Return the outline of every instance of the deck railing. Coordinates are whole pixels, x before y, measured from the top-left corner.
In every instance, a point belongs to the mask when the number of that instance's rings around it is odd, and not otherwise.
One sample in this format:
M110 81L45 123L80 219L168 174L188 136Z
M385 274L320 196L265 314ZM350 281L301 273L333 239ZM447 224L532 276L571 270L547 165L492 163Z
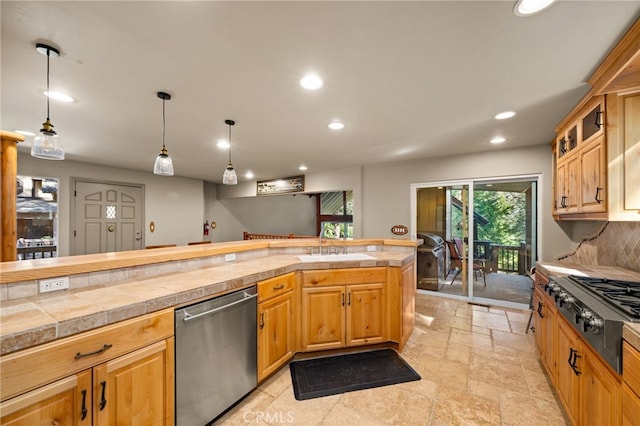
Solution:
M531 266L530 248L525 243L521 243L519 246L501 245L490 244L490 250L484 251L490 255L482 258L486 259L486 270L493 271L522 274L526 274L529 270Z

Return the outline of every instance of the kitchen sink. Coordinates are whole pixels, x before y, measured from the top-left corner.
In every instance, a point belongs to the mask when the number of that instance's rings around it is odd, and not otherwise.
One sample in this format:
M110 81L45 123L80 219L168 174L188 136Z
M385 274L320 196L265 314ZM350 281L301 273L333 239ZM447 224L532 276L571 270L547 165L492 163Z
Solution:
M362 253L348 253L344 254L334 254L320 255L316 254L312 255L300 255L298 256L302 262L324 262L331 261L335 262L344 261L376 260L375 258L369 255Z

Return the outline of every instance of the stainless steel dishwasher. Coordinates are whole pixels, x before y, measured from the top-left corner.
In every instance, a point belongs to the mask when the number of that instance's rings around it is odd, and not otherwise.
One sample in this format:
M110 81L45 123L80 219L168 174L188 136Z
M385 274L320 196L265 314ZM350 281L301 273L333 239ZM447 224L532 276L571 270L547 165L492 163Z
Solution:
M175 350L176 426L203 426L215 418L257 386L257 335L256 308L257 293L256 286L175 310Z

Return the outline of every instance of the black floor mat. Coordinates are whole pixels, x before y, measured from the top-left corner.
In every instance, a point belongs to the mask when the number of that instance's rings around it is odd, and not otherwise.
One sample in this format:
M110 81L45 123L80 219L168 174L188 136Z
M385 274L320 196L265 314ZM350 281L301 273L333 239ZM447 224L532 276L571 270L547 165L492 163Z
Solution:
M358 390L417 380L421 379L420 375L400 357L396 351L391 349L382 349L357 353L290 362L290 369L295 397L298 400L303 400Z

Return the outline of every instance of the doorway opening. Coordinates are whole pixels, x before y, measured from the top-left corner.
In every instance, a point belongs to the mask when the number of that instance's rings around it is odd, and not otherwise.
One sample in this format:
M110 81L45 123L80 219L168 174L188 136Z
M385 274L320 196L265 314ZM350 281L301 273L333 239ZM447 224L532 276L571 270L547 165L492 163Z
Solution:
M422 291L445 297L460 298L480 303L525 309L529 307L533 283L528 273L538 258L539 233L538 226L538 176L412 184L412 202L415 220L412 228L417 238L428 237L427 244L418 248L418 288Z

